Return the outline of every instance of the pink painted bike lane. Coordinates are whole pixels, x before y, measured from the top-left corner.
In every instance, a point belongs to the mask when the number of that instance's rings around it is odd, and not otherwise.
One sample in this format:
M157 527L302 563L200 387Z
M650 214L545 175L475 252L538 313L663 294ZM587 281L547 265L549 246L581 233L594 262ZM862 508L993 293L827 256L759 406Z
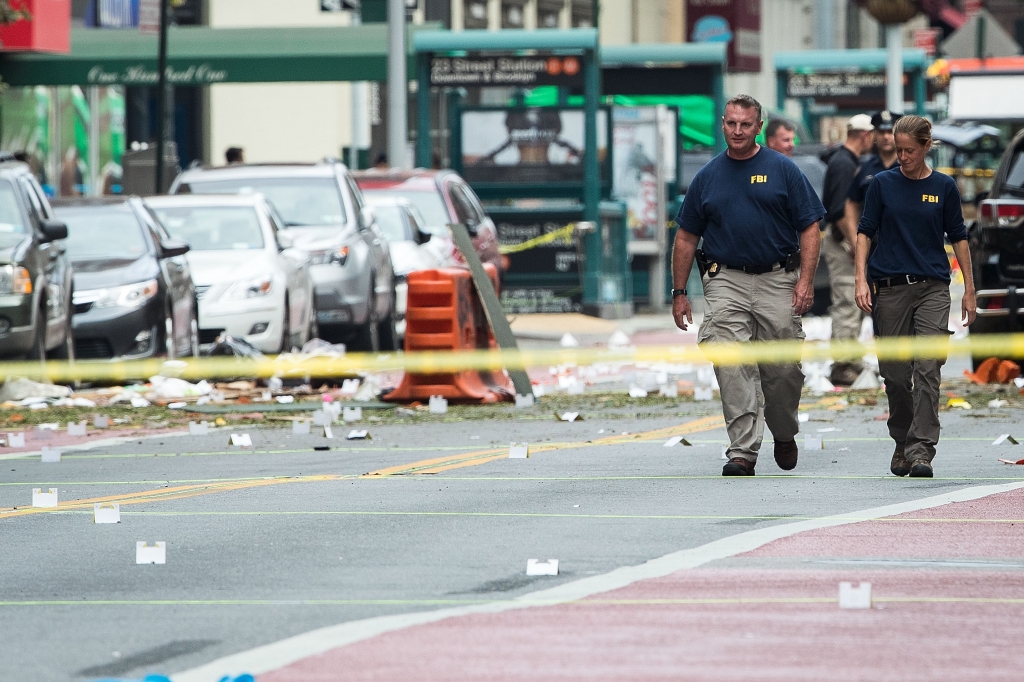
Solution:
M1024 672L1024 488L967 502L953 503L906 514L800 533L771 542L753 551L699 568L679 571L567 604L461 616L395 631L321 653L259 675L259 682L315 682L333 680L776 680L1020 680ZM872 582L875 607L869 610L839 610L837 600L839 581Z

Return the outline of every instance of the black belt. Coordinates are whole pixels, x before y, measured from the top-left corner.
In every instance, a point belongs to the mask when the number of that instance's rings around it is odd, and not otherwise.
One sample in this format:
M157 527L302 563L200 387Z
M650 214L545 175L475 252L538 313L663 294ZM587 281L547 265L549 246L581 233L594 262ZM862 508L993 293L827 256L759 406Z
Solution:
M752 274L756 275L763 274L786 267L786 260L781 260L774 263L766 265L735 265L721 264L720 267L732 270L738 270L748 274Z
M879 288L886 288L903 285L930 282L944 282L938 278L916 275L895 275L875 280L875 285Z

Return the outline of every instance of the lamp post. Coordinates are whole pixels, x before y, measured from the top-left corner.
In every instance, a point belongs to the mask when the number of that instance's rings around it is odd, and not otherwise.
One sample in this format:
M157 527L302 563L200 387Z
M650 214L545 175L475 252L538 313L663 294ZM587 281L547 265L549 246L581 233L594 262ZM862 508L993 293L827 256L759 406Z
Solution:
M887 51L887 60L886 77L887 81L886 100L886 107L891 113L900 114L904 113L904 99L903 86L904 68L903 63L901 25L915 16L919 10L917 3L912 0L867 0L864 4L868 12L880 23L885 26Z

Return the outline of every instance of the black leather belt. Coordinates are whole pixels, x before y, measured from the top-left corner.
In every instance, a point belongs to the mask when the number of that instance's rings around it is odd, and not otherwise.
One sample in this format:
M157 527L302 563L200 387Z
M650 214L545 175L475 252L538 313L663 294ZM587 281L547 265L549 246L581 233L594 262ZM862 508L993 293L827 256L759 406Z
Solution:
M903 285L930 282L941 282L942 280L936 278L917 275L894 275L887 277L878 279L874 281L878 288L886 288Z
M777 269L785 268L786 264L786 260L782 260L768 265L759 265L755 266L749 265L734 265L722 264L721 267L732 270L738 270L748 274L752 274L756 275L771 272Z

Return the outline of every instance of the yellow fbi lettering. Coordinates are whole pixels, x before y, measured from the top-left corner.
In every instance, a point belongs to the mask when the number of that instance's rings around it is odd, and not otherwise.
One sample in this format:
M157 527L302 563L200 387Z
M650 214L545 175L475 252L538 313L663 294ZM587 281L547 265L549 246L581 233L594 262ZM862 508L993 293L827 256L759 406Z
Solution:
M922 202L929 203L938 203L939 199L937 195L922 194Z
M767 175L751 175L750 180L751 184L767 183L768 179Z

